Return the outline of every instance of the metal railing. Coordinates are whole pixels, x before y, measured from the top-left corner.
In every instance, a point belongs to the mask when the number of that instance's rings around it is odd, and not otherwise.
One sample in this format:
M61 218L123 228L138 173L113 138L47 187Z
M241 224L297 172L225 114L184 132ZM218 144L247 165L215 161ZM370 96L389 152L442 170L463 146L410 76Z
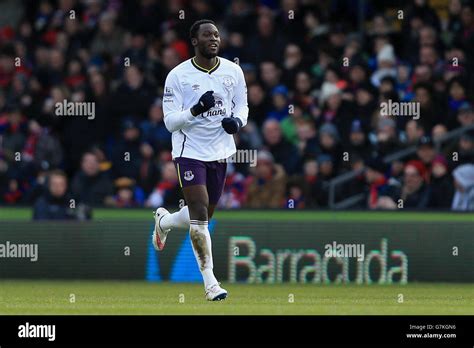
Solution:
M358 169L340 175L331 180L329 184L329 209L346 209L352 207L366 198L364 193L357 194L347 198L339 202L336 202L336 187L351 180L365 171L365 169ZM457 128L434 140L435 147L438 152L440 151L442 144L455 138L459 138L462 134L470 130L474 130L474 124L469 126ZM417 146L414 145L388 155L383 158L384 163L389 163L395 160L401 159L411 155L416 152Z

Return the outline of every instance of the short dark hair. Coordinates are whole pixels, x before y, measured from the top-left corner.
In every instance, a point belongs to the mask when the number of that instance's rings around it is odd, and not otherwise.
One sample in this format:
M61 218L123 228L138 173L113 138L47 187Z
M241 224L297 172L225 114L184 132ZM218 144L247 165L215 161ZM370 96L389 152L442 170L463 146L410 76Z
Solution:
M200 25L209 23L210 24L216 25L214 21L207 19L204 19L194 22L190 29L190 39L198 37L197 36L197 32L199 31Z

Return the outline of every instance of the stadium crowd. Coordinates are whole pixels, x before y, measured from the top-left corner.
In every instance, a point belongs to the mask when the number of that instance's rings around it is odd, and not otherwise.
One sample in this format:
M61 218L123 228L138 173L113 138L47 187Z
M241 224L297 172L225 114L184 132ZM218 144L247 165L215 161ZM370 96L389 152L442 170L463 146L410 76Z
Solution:
M192 1L56 0L24 1L4 0L0 5L0 203L7 205L34 204L36 219L68 216L71 200L89 206L134 207L177 207L182 197L171 155L171 135L164 126L161 99L166 74L176 65L192 56L188 30L196 19L208 18L216 21L221 35L220 56L239 62L247 80L250 123L235 137L239 150L257 150L257 165L252 167L245 163L229 163L225 190L219 204L223 208L328 208L329 181L338 175L355 169L368 168L363 173L336 190L337 200L364 192L366 198L355 208L370 209L394 209L398 208L474 210L474 130L466 132L439 148L434 141L454 129L474 125L474 7L472 1L453 0L444 8L436 1L419 0L367 1L363 10L366 21L363 32L357 29L358 0L321 1L301 0L196 0ZM56 105L65 101L94 103L94 117L55 115ZM389 102L418 102L420 115L381 116L380 104ZM382 157L414 145L418 147L415 154L386 164Z

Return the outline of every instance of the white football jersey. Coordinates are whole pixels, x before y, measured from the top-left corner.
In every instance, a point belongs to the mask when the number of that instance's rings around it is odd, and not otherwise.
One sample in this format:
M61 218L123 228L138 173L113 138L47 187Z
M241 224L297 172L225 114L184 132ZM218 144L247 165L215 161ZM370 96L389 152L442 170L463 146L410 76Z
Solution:
M236 146L232 135L226 133L221 124L223 118L232 116L237 117L242 121L242 125L246 126L248 115L247 90L243 72L240 66L226 59L217 57L217 63L212 69L207 70L197 65L193 59L189 59L183 62L170 71L166 79L163 100L164 121L167 128L172 134L172 158L185 157L205 161L214 161L228 158L236 152ZM191 113L190 109L196 104L204 93L212 90L215 101L215 106L209 110L195 117Z

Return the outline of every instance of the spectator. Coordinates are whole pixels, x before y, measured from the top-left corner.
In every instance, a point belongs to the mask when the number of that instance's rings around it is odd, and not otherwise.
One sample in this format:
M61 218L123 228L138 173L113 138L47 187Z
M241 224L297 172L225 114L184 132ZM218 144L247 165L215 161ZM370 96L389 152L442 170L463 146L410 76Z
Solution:
M473 105L467 102L463 102L458 109L457 122L458 120L458 126L464 127L469 126L474 124L474 110Z
M453 199L454 189L453 181L451 176L448 170L448 163L446 159L441 155L437 155L432 162L432 166L430 183L431 187L431 193L429 205L430 208L439 209L443 209L450 208Z
M87 152L83 154L81 162L81 169L75 176L71 184L73 198L77 201L89 205L100 205L104 204L106 199L113 194L113 186L111 181L107 174L100 171L99 162L97 156L93 153Z
M162 206L167 207L178 207L180 204L180 200L182 200L182 195L181 190L178 183L178 177L173 162L168 162L163 165L161 173L161 181L158 182L155 188L150 195L148 199L145 203L145 207L153 207L153 208Z
M406 123L405 128L405 135L404 133L406 145L409 146L417 145L420 139L425 135L425 131L423 127L420 123L415 120L411 120Z
M340 163L342 159L342 152L340 142L340 138L339 133L337 129L333 124L327 123L322 126L319 130L319 152L325 154L330 155L333 161L334 172L338 170Z
M454 181L454 185L456 190L454 196L451 207L452 210L467 211L474 211L474 164L465 164L456 168L453 172Z
M334 160L331 155L325 154L324 153L317 156L317 162L319 170L318 177L315 184L313 185L312 190L313 195L316 199L317 204L322 207L327 207L329 200L329 186L330 180L334 178L335 174L334 165Z
M370 143L367 138L361 120L357 119L354 119L351 126L349 138L349 142L345 145L344 150L350 156L358 156L364 161L368 160L372 155L373 150Z
M68 193L68 182L66 174L59 170L54 170L48 176L47 191L41 196L37 200L34 205L33 220L59 220L76 219L72 208L76 207L71 205L71 197Z
M148 120L142 121L140 125L141 135L141 141L146 142L152 145L155 150L159 150L164 149L171 150L170 144L171 142L171 133L167 130L163 120L163 116L162 103L161 99L157 99L150 108Z
M114 150L112 156L113 167L112 170L115 178L122 177L128 177L133 179L137 179L139 175L140 163L140 131L136 122L131 117L124 120L122 127L122 135L118 140L117 144L114 146Z
M394 198L393 202L401 202L404 209L422 209L428 207L430 194L430 188L427 184L427 170L423 162L416 160L410 160L405 166L403 184L401 190L394 196L391 197Z
M304 184L296 178L294 179L290 179L287 184L286 192L286 196L285 203L282 207L293 209L304 209L306 206L306 192L308 192L304 190Z
M280 163L284 166L285 172L291 175L298 171L300 164L300 159L297 148L283 139L280 125L278 121L270 119L265 122L263 126L263 133L265 145L270 152L277 163Z
M276 119L278 122L285 118L288 114L288 90L286 86L282 85L278 85L272 89L272 108L268 114L266 119Z
M4 189L2 193L2 201L6 203L7 204L15 204L21 202L21 201L23 197L23 193L20 189L19 185L18 180L14 178L10 178L7 184L7 188Z
M122 177L115 180L114 184L116 189L116 194L110 199L105 203L110 206L120 208L128 208L139 207L143 205L144 197L144 193L141 189L136 187L134 180L126 177Z
M463 164L474 163L474 131L470 131L461 135L458 144L458 164Z
M427 176L431 175L432 162L435 158L437 154L433 140L429 137L423 137L418 140L417 155L418 159L423 163L427 171Z
M276 164L272 155L272 154L267 151L260 151L257 156L257 165L254 169L254 173L249 176L247 183L247 195L245 207L252 208L277 208L281 207L284 201L285 195L286 180L287 180L285 171L280 164Z
M381 158L371 158L366 161L365 165L366 169L365 173L365 177L368 187L367 205L369 209L388 208L396 208L396 205L392 204L388 206L386 204L386 198L391 196L393 193L393 186L389 184L388 176L389 166L383 162Z
M233 209L242 207L245 201L245 176L235 170L235 166L231 163L228 163L225 184L222 195L218 203L218 207L221 208Z

